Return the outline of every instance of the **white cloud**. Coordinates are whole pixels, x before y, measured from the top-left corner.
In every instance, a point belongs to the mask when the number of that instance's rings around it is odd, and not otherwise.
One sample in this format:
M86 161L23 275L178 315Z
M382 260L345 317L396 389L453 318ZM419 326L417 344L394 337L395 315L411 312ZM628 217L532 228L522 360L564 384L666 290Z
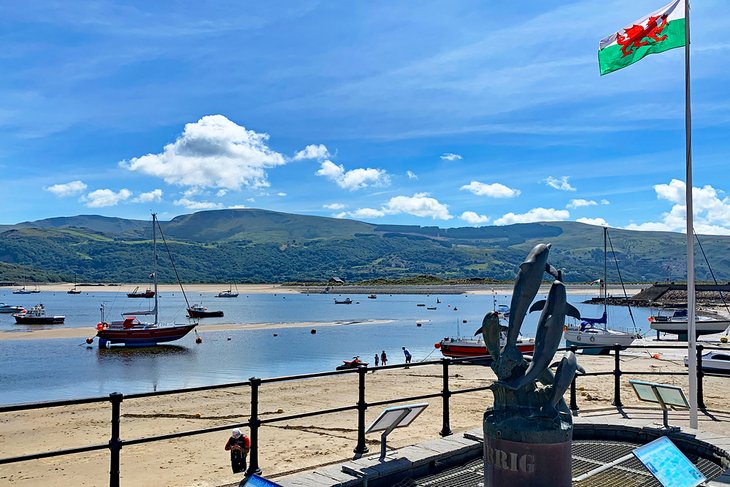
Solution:
M462 186L459 190L467 190L478 196L486 196L494 198L510 198L515 197L521 194L520 190L510 188L502 184L498 183L487 184L477 181L471 181L470 184Z
M345 209L346 205L339 203L331 203L329 204L325 204L322 206L326 209L333 210L333 211Z
M349 216L361 218L376 218L385 216L385 212L381 210L370 208L360 208L351 212L348 212Z
M610 201L606 199L601 199L600 202L601 205L610 205Z
M571 199L565 208L577 209L575 208L583 207L594 206L598 205L597 201L582 199Z
M282 197L286 197L287 195L287 193L285 192L279 192L278 191L277 196Z
M126 189L122 189L117 192L109 189L100 189L91 192L81 198L81 201L86 203L86 206L92 208L115 206L121 202L131 198L132 192Z
M188 209L193 210L197 210L216 209L223 208L223 205L219 203L204 201L195 201L184 197L174 201L173 204L177 206L182 206Z
M408 178L411 179L418 179L418 176L413 172L409 170L406 173Z
M721 197L720 192L709 184L701 188L693 187L694 230L698 233L705 234L730 235L730 199L726 196ZM662 214L661 221L629 224L626 228L632 230L686 232L685 182L673 178L669 184L660 184L653 186L658 199L674 203L670 211Z
M369 168L359 168L347 171L346 172L343 165L338 165L329 160L326 160L321 163L320 169L316 172L316 175L325 177L333 181L341 188L353 191L370 186L385 186L389 184L390 178L385 170Z
M608 226L608 224L605 219L599 217L597 218L579 218L575 220L578 222L583 223L591 225L602 226Z
M386 214L393 214L404 213L420 217L429 217L433 219L437 219L448 220L453 218L449 213L448 206L429 196L428 193L415 193L412 197L404 196L397 196L390 199L383 209Z
M485 223L489 221L489 217L485 215L480 215L475 212L471 211L464 211L459 218L473 225L476 225L481 223Z
M567 176L562 176L561 178L557 178L552 176L550 176L543 181L549 186L555 189L566 191L576 191L576 188L571 185L568 181L569 177Z
M453 153L444 153L439 157L443 160L451 161L462 160L463 158L461 155Z
M325 146L321 144L317 145L311 144L313 145L308 145L302 150L296 153L293 160L301 160L310 159L323 160L332 157Z
M161 189L156 189L149 192L141 193L135 198L131 201L142 203L155 202L160 202L162 198L163 192Z
M236 205L234 205L228 206L228 209L243 209L248 208L244 205L240 204Z
M50 192L54 194L59 197L64 197L71 196L82 193L87 187L87 185L81 181L77 180L66 183L57 184L44 188L45 190Z
M570 215L568 211L549 208L549 209L538 207L539 208L534 208L523 214L516 214L511 212L506 214L494 221L494 225L505 225L519 223L526 223L546 221L558 221L568 219Z
M229 192L225 189L221 189L217 191L216 194L217 197L223 197Z
M267 147L268 135L245 129L221 115L209 115L201 118L198 122L186 124L182 135L174 142L165 146L163 152L158 154L150 154L120 162L120 166L130 170L162 178L166 183L184 186L220 188L236 190L243 186L256 187L268 187L266 169L285 164L285 157Z

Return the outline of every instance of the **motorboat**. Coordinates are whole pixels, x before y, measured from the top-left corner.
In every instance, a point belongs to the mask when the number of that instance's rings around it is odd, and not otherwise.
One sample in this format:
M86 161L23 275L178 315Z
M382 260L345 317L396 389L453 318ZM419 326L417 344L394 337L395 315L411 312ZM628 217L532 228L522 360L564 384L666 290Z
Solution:
M63 324L65 320L65 316L61 315L47 315L43 304L37 304L27 311L19 313L13 315L16 321L16 324Z
M338 300L335 298L334 300L335 304L352 304L353 301L349 298L345 298L344 300Z
M132 291L126 295L130 298L145 298L150 299L156 296L156 292L149 288L143 291L139 291L139 285Z
M373 294L370 294L368 297L368 299L377 299L377 295Z
M346 370L356 368L360 366L366 366L369 364L366 362L362 362L358 356L354 356L352 360L343 360L343 364L336 367L336 370Z
M105 318L105 307L102 303L100 309L102 318L96 326L100 348L109 348L113 345L123 345L127 347L144 347L155 346L162 343L178 340L194 329L198 324L197 320L192 323L182 324L168 323L170 324L159 323L158 318L157 267L157 249L156 230L163 232L157 221L156 214L152 213L153 237L153 270L152 274L154 290L150 290L154 299L154 321L150 323L142 322L134 316L125 316L124 320L107 322Z
M702 355L702 370L706 372L730 374L730 350L726 351L720 350L712 350ZM688 359L686 356L684 359L685 366L688 366Z
M436 349L440 350L443 356L452 358L473 357L483 357L487 359L491 358L490 354L487 349L483 337L479 336L466 338L462 337L448 337L441 340L434 345ZM527 338L519 336L516 343L518 350L523 353L532 354L535 347L535 343L533 338ZM504 347L506 340L504 333L501 333L500 340L500 346Z
M25 308L21 306L17 306L9 305L4 303L0 303L0 313L22 313L26 312Z
M219 317L223 317L225 313L221 310L211 311L206 307L201 304L196 304L191 306L187 309L188 317L193 318Z
M687 309L673 309L648 317L651 329L656 330L657 334L662 333L677 334L680 341L686 341L688 337L688 313ZM721 333L730 327L730 319L722 319L706 316L702 316L698 314L695 320L696 336Z
M31 294L35 292L32 290L26 289L26 287L24 285L22 288L16 289L12 291L12 294L19 294L17 295L24 294Z

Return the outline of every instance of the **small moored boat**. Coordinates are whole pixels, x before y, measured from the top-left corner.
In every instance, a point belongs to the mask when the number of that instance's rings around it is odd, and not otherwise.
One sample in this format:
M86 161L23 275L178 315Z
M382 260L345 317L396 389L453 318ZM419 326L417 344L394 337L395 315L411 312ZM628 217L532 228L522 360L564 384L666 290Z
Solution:
M37 304L26 312L18 313L13 315L16 321L16 324L63 324L65 320L65 316L61 315L47 315L43 304Z
M335 298L334 300L335 304L352 304L353 301L349 298L345 298L344 300L338 300Z
M702 370L708 372L730 374L730 350L726 351L720 350L712 350L702 355ZM684 359L685 366L688 366L688 360L686 356Z
M487 350L486 345L482 337L467 338L457 337L447 337L435 344L435 348L440 350L445 357L457 358L466 357L481 357L490 358L490 354ZM520 336L516 342L518 350L523 353L532 354L535 347L534 339ZM506 337L502 332L500 340L500 344L503 348L506 342Z
M216 297L223 298L235 298L239 296L239 293L236 285L236 291L233 291L233 285L232 285L230 286L229 286L228 290L222 291L217 294Z
M139 286L138 286L131 292L126 294L130 298L153 298L155 295L155 291L149 288L143 291L139 291Z
M678 339L682 341L686 341L688 337L688 314L687 309L678 309L674 310L669 310L672 314L667 314L663 313L649 317L650 325L651 329L656 330L658 335L660 332L678 335ZM719 319L697 315L695 320L696 334L698 336L708 334L720 333L726 330L730 325L730 319Z
M221 317L225 316L222 310L209 311L207 307L205 307L201 304L196 304L191 306L187 309L188 315L191 318Z
M21 306L17 306L9 305L4 303L0 303L0 313L22 313L26 312L25 308Z

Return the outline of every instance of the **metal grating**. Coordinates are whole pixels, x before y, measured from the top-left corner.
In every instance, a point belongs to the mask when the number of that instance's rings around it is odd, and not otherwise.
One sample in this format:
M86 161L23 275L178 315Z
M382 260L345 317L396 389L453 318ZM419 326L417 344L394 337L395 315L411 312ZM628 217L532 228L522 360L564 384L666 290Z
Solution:
M575 440L572 446L572 472L575 477L627 455L641 444L619 441ZM482 458L479 457L463 465L447 469L440 472L416 479L404 479L392 487L484 487L484 475ZM632 458L579 483L574 483L574 487L662 487L636 458ZM688 457L709 480L717 476L724 470L713 462L690 453L685 453Z

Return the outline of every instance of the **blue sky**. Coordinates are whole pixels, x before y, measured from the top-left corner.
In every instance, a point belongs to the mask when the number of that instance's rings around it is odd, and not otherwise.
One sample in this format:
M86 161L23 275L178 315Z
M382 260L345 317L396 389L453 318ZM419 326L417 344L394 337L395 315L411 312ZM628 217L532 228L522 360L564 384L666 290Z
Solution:
M0 224L82 213L145 219L153 209L164 219L202 209L243 207L389 223L450 227L553 220L574 220L626 228L682 231L684 224L684 93L682 48L651 56L624 70L598 77L597 41L661 6L669 0L604 0L524 2L422 1L315 2L253 2L10 2L0 19L0 164L4 177ZM692 101L696 229L703 233L730 234L729 102L728 29L730 1L704 0L692 12Z

